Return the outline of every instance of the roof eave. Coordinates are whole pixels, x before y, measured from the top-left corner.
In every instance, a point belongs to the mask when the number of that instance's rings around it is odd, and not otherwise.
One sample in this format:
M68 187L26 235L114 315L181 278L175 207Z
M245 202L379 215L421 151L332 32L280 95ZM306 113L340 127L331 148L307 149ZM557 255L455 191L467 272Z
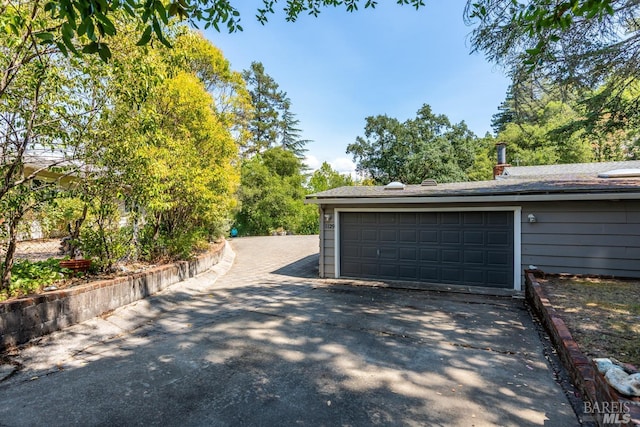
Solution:
M455 203L489 203L512 202L551 201L563 201L608 200L612 201L619 200L640 200L640 192L586 192L582 193L555 193L531 194L486 195L484 196L476 195L436 196L396 197L343 197L311 198L308 196L305 201L306 204L328 205L369 204L432 204Z

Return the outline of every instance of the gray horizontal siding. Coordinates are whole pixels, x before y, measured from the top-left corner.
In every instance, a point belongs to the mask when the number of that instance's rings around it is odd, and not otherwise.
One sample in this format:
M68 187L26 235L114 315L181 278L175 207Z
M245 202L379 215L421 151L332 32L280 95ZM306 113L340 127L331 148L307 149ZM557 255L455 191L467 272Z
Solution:
M640 277L640 202L634 201L592 202L543 202L522 204L522 266L534 265L548 273L591 274L610 275L624 277ZM527 217L531 212L536 218L536 223L529 223Z
M323 222L323 228L324 242L321 242L323 252L323 256L320 262L324 264L324 278L335 278L335 231L333 227L335 223L335 213L333 208L325 207L325 214L331 214L331 219L328 223L321 218Z

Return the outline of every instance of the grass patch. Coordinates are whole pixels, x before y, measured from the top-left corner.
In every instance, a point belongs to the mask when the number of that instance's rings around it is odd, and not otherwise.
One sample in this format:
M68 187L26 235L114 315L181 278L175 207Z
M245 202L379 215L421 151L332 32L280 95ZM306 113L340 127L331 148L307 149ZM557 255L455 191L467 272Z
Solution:
M640 281L628 281L582 278L551 277L544 280L538 279L553 306L558 311L583 353L589 357L612 357L640 368Z

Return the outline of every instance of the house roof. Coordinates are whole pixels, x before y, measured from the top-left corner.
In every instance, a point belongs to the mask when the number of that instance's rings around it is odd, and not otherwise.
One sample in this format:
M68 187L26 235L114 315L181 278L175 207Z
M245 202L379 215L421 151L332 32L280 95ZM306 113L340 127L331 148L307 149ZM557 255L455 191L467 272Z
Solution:
M506 167L503 172L499 177L509 179L514 178L518 178L522 179L529 178L537 179L543 176L548 177L556 176L558 178L584 178L588 179L601 173L619 169L640 169L640 161L620 161L616 162L583 163L550 165Z
M460 182L440 184L433 186L407 185L402 189L395 190L387 189L383 186L358 186L342 187L307 196L307 203L323 204L332 203L338 204L355 203L424 203L511 201L538 200L584 200L607 199L640 199L640 178L629 177L621 178L599 178L598 173L616 169L640 167L640 162L611 162L609 163L519 167L511 167L509 175L502 176L495 180L487 181Z

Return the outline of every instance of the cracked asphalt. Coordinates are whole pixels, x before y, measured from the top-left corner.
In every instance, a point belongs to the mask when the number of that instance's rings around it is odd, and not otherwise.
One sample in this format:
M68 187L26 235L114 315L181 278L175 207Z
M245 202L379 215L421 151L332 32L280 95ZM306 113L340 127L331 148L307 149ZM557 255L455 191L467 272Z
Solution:
M159 425L168 426L357 426L380 425L431 426L572 426L581 424L545 355L547 351L522 299L429 291L415 291L362 286L317 278L318 236L281 236L234 239L224 260L211 271L170 288L157 295L35 341L3 356L0 375L0 426L66 426Z

